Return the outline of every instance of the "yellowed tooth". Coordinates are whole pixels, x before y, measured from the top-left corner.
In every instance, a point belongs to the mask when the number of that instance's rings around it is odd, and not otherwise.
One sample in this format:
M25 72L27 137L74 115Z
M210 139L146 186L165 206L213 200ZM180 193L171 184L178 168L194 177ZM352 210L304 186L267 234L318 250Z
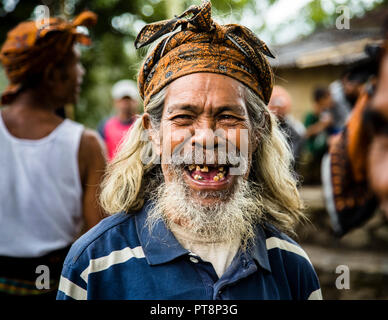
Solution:
M219 181L219 179L220 179L218 175L217 175L213 177L214 182L215 181Z
M191 171L195 169L193 168L197 167L193 164L192 164L190 165L189 166L189 170Z
M220 179L224 178L224 173L218 173L217 175L219 178Z
M204 178L202 176L198 175L194 175L194 179L197 180L201 180Z
M217 169L222 172L224 171L224 167L222 166Z
M208 166L204 165L200 170L202 172L208 172L209 171Z
M200 171L200 166L198 164L196 167L197 172L198 171Z

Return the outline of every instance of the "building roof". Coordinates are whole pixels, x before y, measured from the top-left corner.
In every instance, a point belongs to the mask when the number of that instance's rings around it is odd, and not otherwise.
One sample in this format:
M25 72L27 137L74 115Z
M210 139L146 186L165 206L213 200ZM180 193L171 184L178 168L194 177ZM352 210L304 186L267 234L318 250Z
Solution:
M278 69L287 68L308 68L329 65L346 65L367 58L364 48L368 44L381 42L381 29L384 20L388 15L388 7L381 7L364 15L362 18L354 18L350 20L350 29L338 29L334 28L319 30L308 36L277 47L273 47L272 50L275 54L276 58L271 61L272 66Z

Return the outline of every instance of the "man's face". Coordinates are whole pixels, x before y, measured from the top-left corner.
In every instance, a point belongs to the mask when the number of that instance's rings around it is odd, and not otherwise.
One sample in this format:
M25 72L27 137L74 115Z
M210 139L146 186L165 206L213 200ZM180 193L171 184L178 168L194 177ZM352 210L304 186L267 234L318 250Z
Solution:
M330 94L327 94L327 95L323 97L317 102L317 106L320 112L327 110L331 108L333 104L332 98Z
M286 107L286 103L283 97L272 97L268 105L269 110L274 114L280 119L284 119L286 116L288 112L288 108Z
M134 99L130 97L126 96L122 98L114 100L114 105L117 111L121 114L129 117L137 113L138 102Z
M372 140L368 156L368 164L369 182L373 190L379 198L380 202L380 206L388 218L388 54L386 54L382 61L380 69L380 75L376 92L372 100L371 110L376 113L378 120L376 120L372 123L370 125L371 130L374 131Z
M342 80L345 95L348 101L353 105L355 104L360 93L361 84L356 81L351 81L346 78L344 78L343 81Z
M210 73L197 73L182 77L172 82L167 90L159 133L160 144L158 148L161 155L162 165L162 170L166 184L173 183L176 175L180 175L194 198L197 197L197 201L206 205L220 201L220 196L211 196L222 192L231 193L239 175L233 174L232 166L220 162L219 158L220 150L240 155L244 154L247 160L246 170L241 172L240 176L247 177L249 173L252 148L250 136L252 131L243 94L243 86L237 81L227 76ZM186 163L176 166L166 162L168 155L175 154L179 152L181 156L197 154L203 155L203 163L194 157L192 165ZM209 196L204 197L198 196L198 193L205 193Z

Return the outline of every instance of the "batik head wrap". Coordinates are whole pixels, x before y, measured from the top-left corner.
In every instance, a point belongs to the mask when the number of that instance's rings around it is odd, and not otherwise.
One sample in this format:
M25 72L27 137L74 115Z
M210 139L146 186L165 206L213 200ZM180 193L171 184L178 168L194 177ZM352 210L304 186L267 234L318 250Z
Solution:
M18 93L27 79L32 75L40 73L44 70L47 70L62 60L70 51L75 41L84 45L89 45L91 42L90 38L76 27L83 26L88 27L94 25L97 21L97 16L90 11L86 11L77 16L71 23L60 18L49 18L48 23L40 25L35 21L22 22L9 32L0 52L0 60L4 68L9 81L9 85L2 94L2 104L8 104L12 96Z
M270 100L273 84L273 72L265 56L274 57L265 43L255 36L253 32L246 27L236 24L220 25L213 21L211 15L211 1L205 1L199 6L192 6L182 14L170 20L166 20L147 25L141 30L136 39L135 45L137 49L147 45L167 34L172 33L160 41L145 60L140 70L138 81L140 94L144 100L144 105L147 106L150 98L173 80L192 73L207 72L222 74L233 78L243 83L255 92L266 104ZM173 33L178 27L181 27L180 31Z

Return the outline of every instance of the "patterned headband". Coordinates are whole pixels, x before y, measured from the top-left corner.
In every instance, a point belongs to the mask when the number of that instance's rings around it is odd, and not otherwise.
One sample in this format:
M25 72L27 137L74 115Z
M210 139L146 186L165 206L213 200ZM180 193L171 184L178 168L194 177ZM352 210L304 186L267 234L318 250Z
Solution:
M274 58L272 54L264 42L257 38L253 32L246 27L236 24L220 25L213 21L211 15L211 1L205 1L199 6L192 6L182 14L170 20L165 20L147 25L141 30L136 39L135 44L136 49L146 46L163 36L172 33L160 41L145 60L139 72L138 83L140 94L144 100L144 105L147 106L150 98L173 80L186 75L199 72L208 72L222 74L233 78L243 83L251 89L267 104L270 98L273 86L273 73L266 56ZM178 27L182 27L180 31L173 33Z

